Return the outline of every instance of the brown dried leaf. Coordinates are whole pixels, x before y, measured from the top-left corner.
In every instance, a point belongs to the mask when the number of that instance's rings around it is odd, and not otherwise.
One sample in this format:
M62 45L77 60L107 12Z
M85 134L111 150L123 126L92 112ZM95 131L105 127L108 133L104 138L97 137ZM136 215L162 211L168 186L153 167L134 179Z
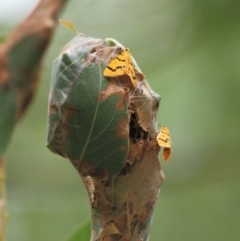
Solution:
M144 131L152 133L157 131L156 130L155 122L157 108L154 112L154 107L157 106L157 101L155 98L146 86L144 81L142 84L137 86L137 87L133 93L130 98L130 102L135 106L135 110L137 114L138 118L139 124L143 129Z
M114 223L111 223L103 229L102 230L99 235L98 239L101 238L105 238L103 237L108 236L114 234L119 234L119 232Z
M136 143L131 142L130 145L129 153L127 161L131 166L136 160L139 160L142 156L142 151L140 142L137 141Z
M111 78L108 85L106 90L100 92L99 101L101 102L105 100L111 96L113 95L117 95L119 96L119 100L116 105L116 109L121 111L124 107L125 106L124 104L126 100L127 100L129 96L128 95L128 89L121 87L117 86L116 81L115 82L114 78Z

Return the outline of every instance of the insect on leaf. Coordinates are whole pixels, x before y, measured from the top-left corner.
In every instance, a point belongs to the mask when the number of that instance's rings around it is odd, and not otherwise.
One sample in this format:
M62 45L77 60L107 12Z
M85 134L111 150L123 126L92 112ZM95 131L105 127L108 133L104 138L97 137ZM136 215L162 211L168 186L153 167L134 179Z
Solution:
M157 141L159 146L163 147L163 155L164 161L167 161L171 155L172 148L171 147L171 142L170 133L169 129L165 126L162 126L157 137Z
M108 64L105 69L103 73L105 77L117 77L122 75L126 75L129 76L134 87L136 87L136 78L134 69L131 57L130 50L128 49L126 49Z

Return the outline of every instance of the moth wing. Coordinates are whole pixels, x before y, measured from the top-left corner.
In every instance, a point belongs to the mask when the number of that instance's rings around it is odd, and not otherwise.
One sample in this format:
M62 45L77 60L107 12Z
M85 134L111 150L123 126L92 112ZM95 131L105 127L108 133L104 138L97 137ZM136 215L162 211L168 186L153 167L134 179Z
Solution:
M124 68L122 63L116 58L114 59L108 64L104 70L103 75L107 77L116 77L122 75L124 75Z
M136 78L134 69L133 64L131 58L130 50L128 49L126 49L108 64L104 70L103 75L107 77L115 77L123 75L128 75L134 87L136 87Z
M125 68L126 72L126 76L127 75L129 76L134 87L136 87L137 83L136 82L136 77L134 68L130 52L129 48L128 50L127 48L124 52L124 56L126 60L126 67L125 65L126 69Z
M170 148L165 148L164 146L162 154L163 156L164 161L168 161L168 160L171 155L172 149Z
M134 69L132 62L131 60L128 66L128 74L127 75L129 76L134 87L136 87L137 83L136 81L136 77Z
M162 126L160 130L162 132L170 136L170 132L168 128L169 127L163 126Z
M169 148L171 148L171 142L168 135L166 135L162 133L160 133L157 137L157 141L159 146Z
M166 126L162 126L157 137L157 141L159 145L160 146L168 148L171 148L171 144L170 133L167 127Z

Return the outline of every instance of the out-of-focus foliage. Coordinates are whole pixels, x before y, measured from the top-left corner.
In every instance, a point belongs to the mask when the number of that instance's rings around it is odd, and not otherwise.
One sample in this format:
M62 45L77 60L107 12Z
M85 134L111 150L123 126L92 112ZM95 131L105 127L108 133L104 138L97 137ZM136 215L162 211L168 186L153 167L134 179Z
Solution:
M163 183L157 206L155 210L150 240L155 241L161 239L167 241L180 240L191 241L214 240L223 241L227 240L234 241L240 239L239 223L240 219L239 193L240 169L239 135L240 103L240 65L240 19L239 12L240 2L233 0L215 0L194 1L184 0L120 1L104 0L98 1L72 0L61 18L73 21L78 30L94 37L113 37L131 49L131 53L135 57L153 89L162 96L159 114L159 123L169 127L173 143L173 151L170 161L161 165L168 179ZM66 160L51 154L45 147L47 100L52 62L59 50L75 35L61 26L57 32L46 58L40 91L33 106L17 128L7 154L8 176L8 192L9 210L11 217L8 229L8 240L13 241L18 237L18 241L33 240L37 241L48 240L60 240L68 236L73 226L89 217L90 210L86 193L76 171Z
M0 134L1 132L0 141L0 156L2 156L9 143L10 138L14 127L15 121L15 114L16 110L15 101L15 96L16 94L14 90L9 88L8 92L4 89L0 89L0 108L1 112L0 121Z
M66 240L69 241L85 241L90 240L91 226L91 224L90 219L89 221L82 225L81 227L74 231L74 233ZM79 238L80 237L82 238Z

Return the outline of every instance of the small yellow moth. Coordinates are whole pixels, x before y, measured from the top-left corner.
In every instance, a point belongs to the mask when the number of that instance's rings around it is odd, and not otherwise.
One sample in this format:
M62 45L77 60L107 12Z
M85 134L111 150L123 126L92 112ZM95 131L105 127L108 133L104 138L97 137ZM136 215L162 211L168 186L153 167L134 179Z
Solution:
M171 155L172 150L171 145L170 131L169 130L166 126L162 126L157 137L157 141L159 146L163 147L163 153L162 153L164 161L167 161Z
M103 72L104 76L109 77L115 77L123 75L125 75L129 76L134 87L136 87L136 77L135 72L132 61L130 51L129 49L126 49L108 64Z

